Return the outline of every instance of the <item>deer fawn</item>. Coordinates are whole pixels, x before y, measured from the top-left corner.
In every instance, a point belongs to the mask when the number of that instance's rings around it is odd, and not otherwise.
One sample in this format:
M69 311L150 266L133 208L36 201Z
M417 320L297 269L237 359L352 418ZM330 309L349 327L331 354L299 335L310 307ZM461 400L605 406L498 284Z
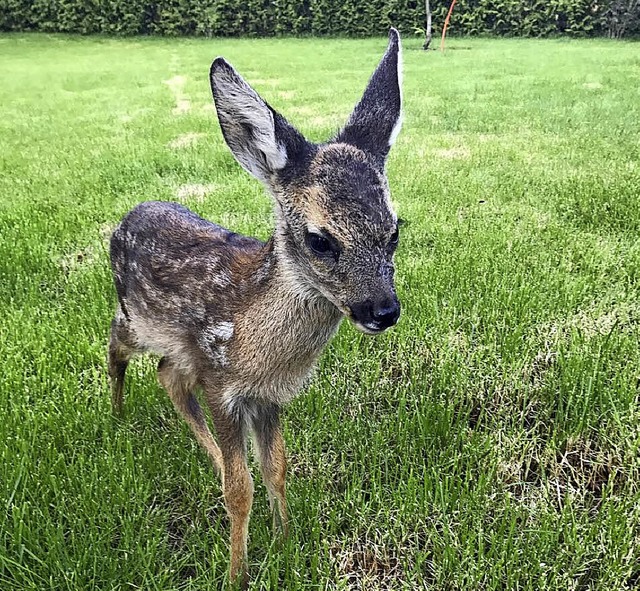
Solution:
M281 407L299 392L320 353L346 315L363 333L378 334L395 324L401 312L395 291L393 257L398 241L398 221L392 207L384 169L386 157L401 127L400 42L397 30L390 30L388 47L345 127L329 142L318 145L309 142L253 90L225 60L217 57L210 69L211 88L223 136L239 164L265 184L275 202L276 229L267 243L234 233L201 218L178 203L144 202L131 211L115 230L111 240L111 261L119 304L110 330L109 364L114 412L122 412L125 370L133 354L148 351L161 355L157 377L213 462L222 478L225 507L230 517L231 537L230 579L246 586L248 525L253 496L253 484L247 463L247 435L251 432L276 524L288 532L285 492L286 457L280 422ZM210 410L217 437L216 444L195 394L199 389Z

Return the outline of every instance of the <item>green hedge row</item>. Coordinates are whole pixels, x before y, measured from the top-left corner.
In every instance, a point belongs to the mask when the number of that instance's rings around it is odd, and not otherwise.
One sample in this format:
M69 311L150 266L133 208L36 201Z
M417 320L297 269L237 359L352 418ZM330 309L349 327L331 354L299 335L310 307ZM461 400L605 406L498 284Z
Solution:
M97 33L124 35L150 34L159 35L240 36L311 35L371 36L385 34L391 24L407 35L425 26L424 0L261 0L0 0L0 31L26 31L31 30L88 34ZM576 36L623 36L640 32L640 22L636 0L460 0L455 7L450 27L451 34L486 34L524 36L547 36L561 34ZM439 31L447 12L449 1L431 0L435 34Z

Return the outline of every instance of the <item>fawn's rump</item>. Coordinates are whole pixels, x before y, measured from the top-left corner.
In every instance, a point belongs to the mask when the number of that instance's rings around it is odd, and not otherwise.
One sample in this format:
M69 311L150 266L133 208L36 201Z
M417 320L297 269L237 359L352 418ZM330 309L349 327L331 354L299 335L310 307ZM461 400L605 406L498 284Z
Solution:
M256 252L264 245L258 240L241 236L201 218L180 204L165 202L147 202L139 205L126 215L112 235L110 246L111 263L119 305L113 324L115 335L122 343L136 352L149 351L169 358L180 365L192 365L188 360L198 355L201 345L199 336L211 333L211 328L231 320L231 310L225 309L223 293L229 299L238 287L232 276L236 253ZM209 352L214 343L206 342Z

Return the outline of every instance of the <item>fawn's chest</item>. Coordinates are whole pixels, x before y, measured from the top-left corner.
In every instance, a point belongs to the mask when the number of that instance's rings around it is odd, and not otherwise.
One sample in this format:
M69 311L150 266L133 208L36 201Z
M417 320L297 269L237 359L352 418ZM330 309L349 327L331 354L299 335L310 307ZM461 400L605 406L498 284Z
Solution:
M337 329L342 316L334 306L325 301L310 302L285 299L280 293L279 297L271 298L235 317L232 325L223 326L227 335L232 332L225 352L227 365L225 383L234 391L245 395L261 397L277 403L287 403L298 393L308 378L320 354Z

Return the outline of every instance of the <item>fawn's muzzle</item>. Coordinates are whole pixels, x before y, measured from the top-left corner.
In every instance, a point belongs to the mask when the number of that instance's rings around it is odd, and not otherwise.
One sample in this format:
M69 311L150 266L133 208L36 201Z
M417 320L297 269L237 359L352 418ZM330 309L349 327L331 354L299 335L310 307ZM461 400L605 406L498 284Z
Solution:
M351 317L355 324L366 332L373 333L379 333L396 324L400 316L400 304L396 296L395 296L376 302L369 300L356 304L350 306L351 313Z

